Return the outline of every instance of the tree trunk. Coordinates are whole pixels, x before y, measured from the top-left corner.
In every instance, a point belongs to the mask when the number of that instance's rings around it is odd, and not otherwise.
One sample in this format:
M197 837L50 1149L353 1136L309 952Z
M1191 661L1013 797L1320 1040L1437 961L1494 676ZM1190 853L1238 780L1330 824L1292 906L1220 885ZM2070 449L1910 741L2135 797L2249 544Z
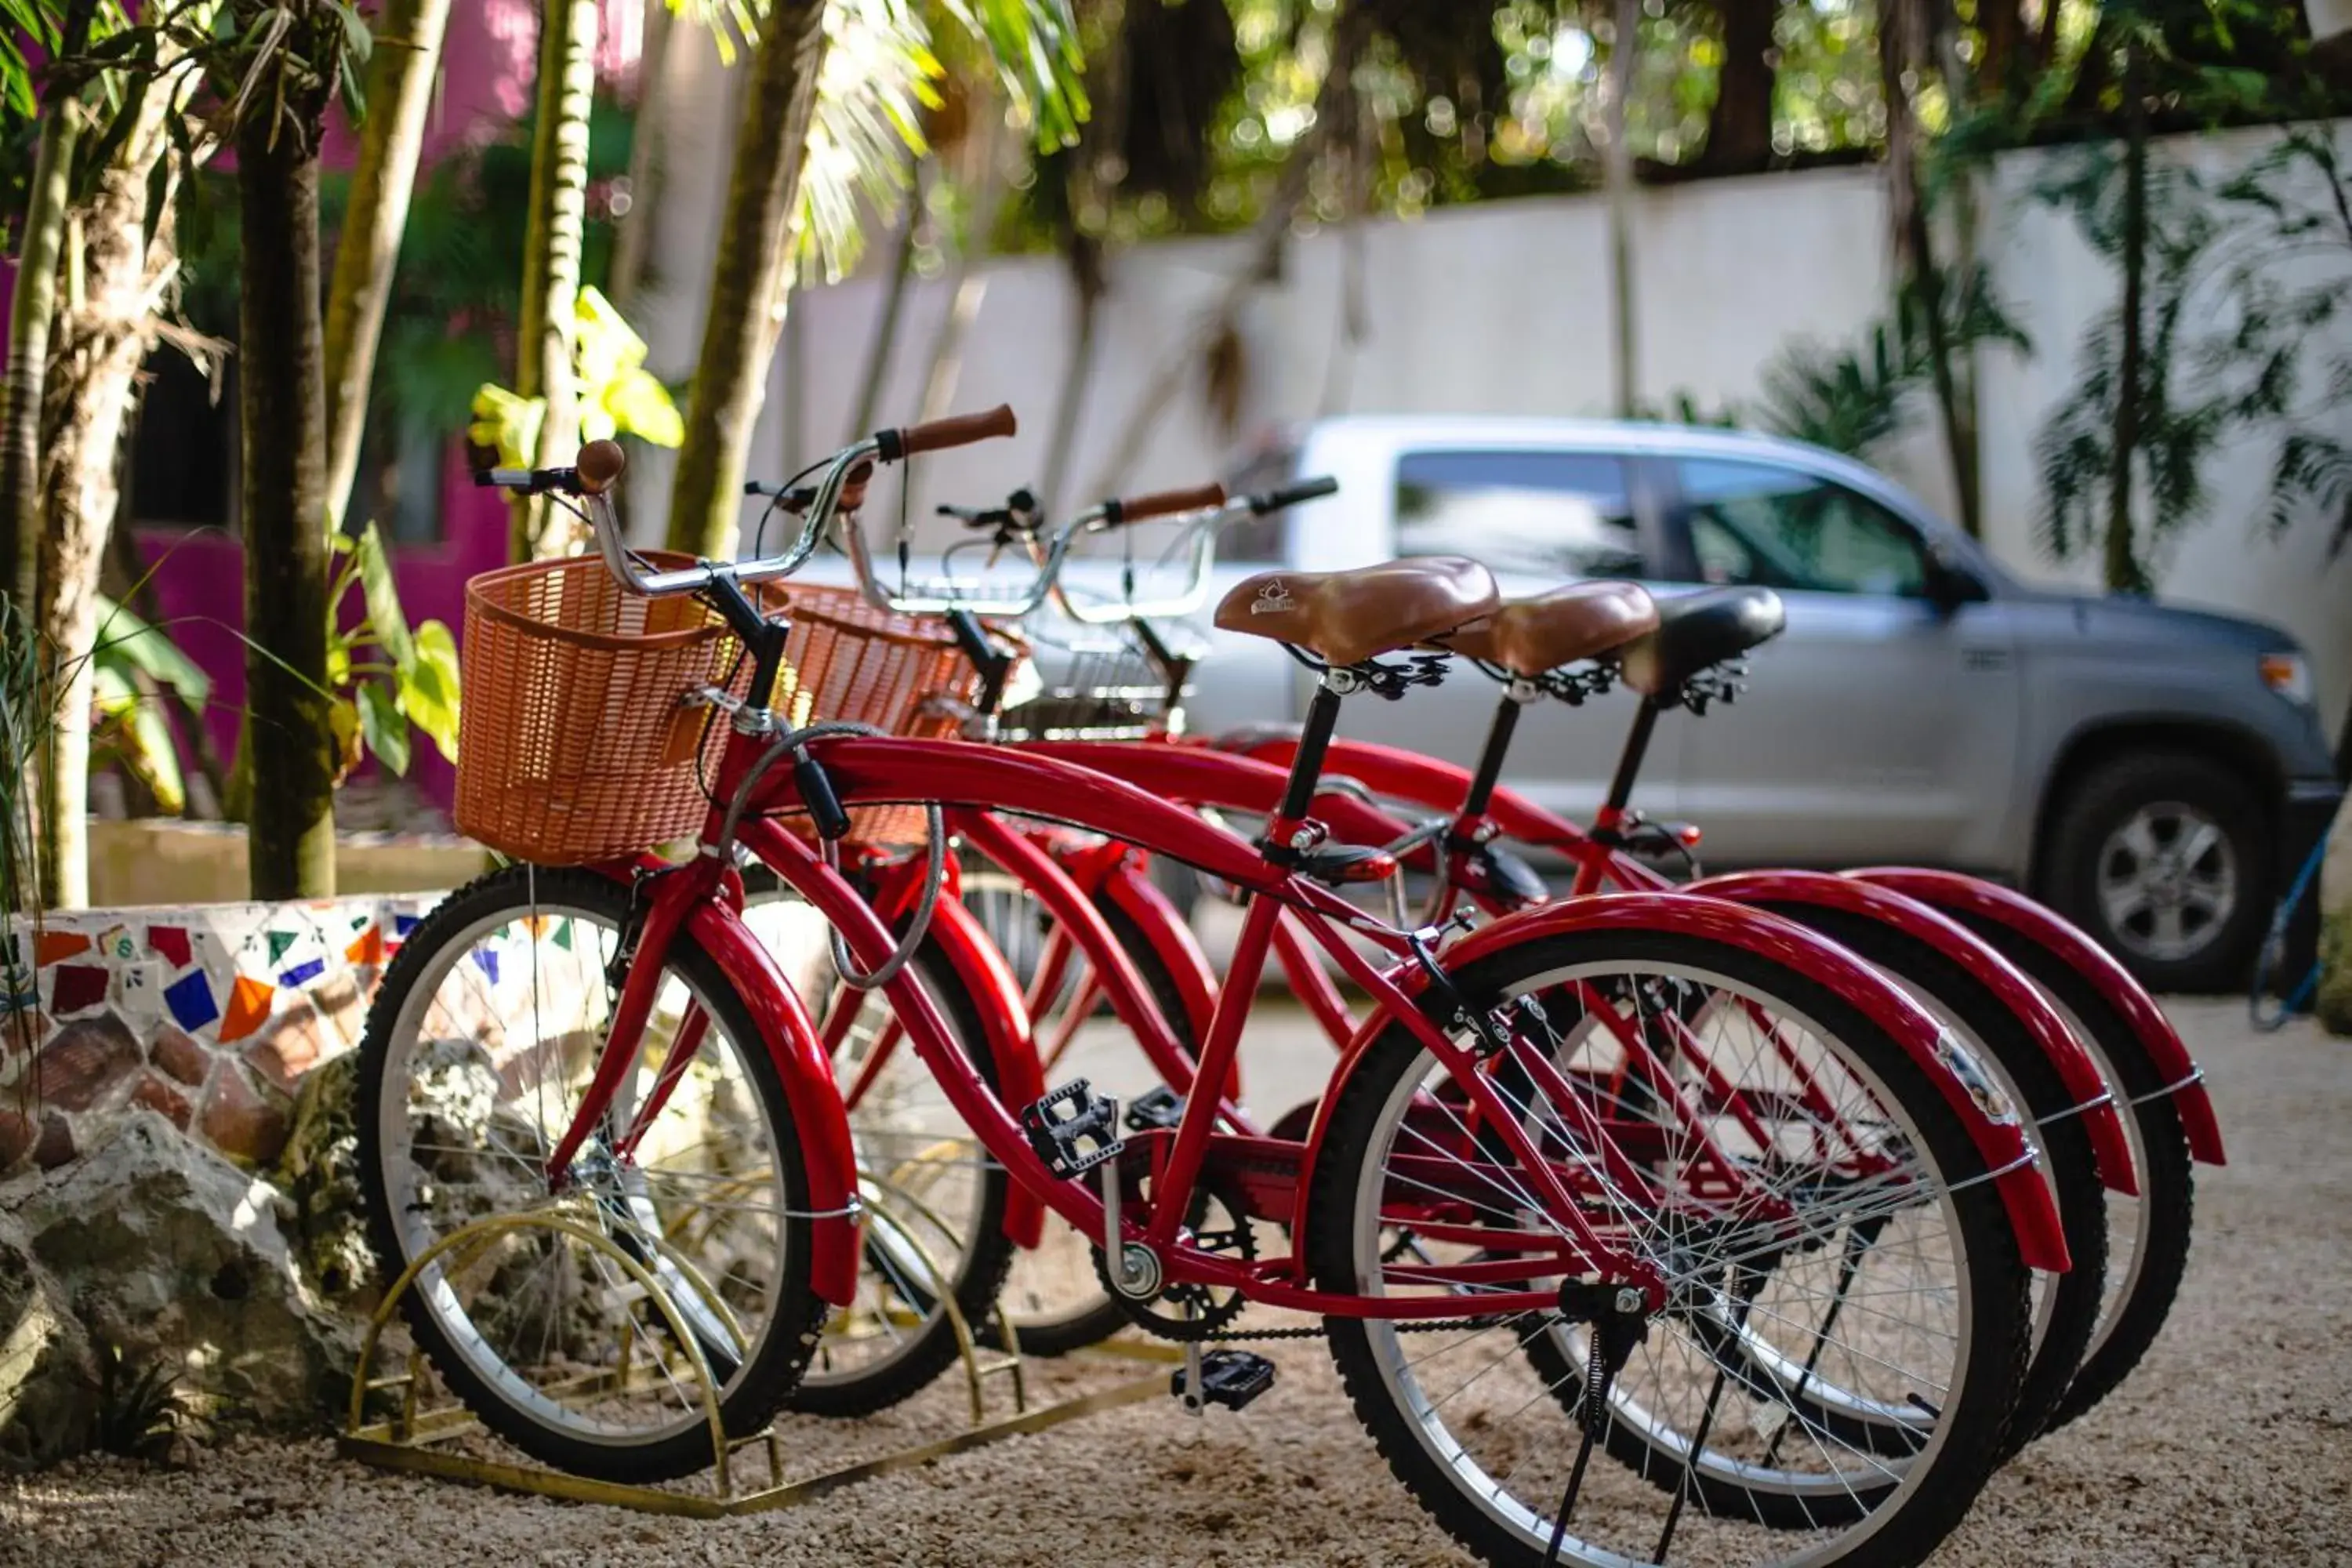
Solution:
M1370 37L1372 24L1365 6L1343 0L1332 24L1329 67L1318 92L1313 124L1291 147L1267 204L1248 237L1244 265L1231 278L1198 338L1187 341L1160 369L1131 406L1088 493L1097 496L1113 494L1125 469L1138 458L1152 427L1176 405L1184 383L1197 363L1199 345L1213 342L1235 330L1241 310L1260 283L1276 274L1292 220L1307 196L1311 170L1347 121L1354 71Z
M1976 68L1978 97L2004 91L2023 75L2019 69L2023 25L2019 0L1979 0L1977 18L1984 47Z
M326 651L329 573L325 492L325 405L318 221L319 163L294 133L278 134L268 114L254 114L236 132L242 253L239 386L245 584L248 714L244 748L251 763L248 857L251 897L260 900L331 896L334 889L333 789L339 754L331 726Z
M360 152L338 244L324 322L328 437L326 492L333 523L340 527L359 465L375 358L407 216L451 0L386 0L377 18L365 91L370 111L362 128Z
M65 232L73 153L79 136L79 116L68 106L53 105L43 121L27 200L12 295L4 452L0 452L0 489L5 489L5 517L0 527L0 588L22 605L30 603L32 569L40 531L40 431L60 253Z
M2124 286L2122 307L2122 342L2116 374L2116 392L2108 501L2109 512L2104 542L2105 579L2111 592L2145 592L2150 585L2135 549L2132 505L2134 462L2139 439L2142 407L2144 282L2148 237L2147 220L2147 116L2141 42L2135 37L2126 41L2123 82L2126 132L2126 183L2122 225Z
M912 277L914 254L920 233L931 163L929 157L919 157L912 161L905 206L891 249L891 268L852 419L844 445L856 441L874 430L882 390L887 379Z
M151 78L134 106L131 128L79 216L85 247L81 289L58 314L41 434L43 519L36 574L35 619L54 666L50 731L41 770L42 893L49 909L82 908L89 900L87 826L89 763L99 583L121 498L121 447L137 375L148 350L158 298L176 268L169 230L177 169L167 172L160 204L161 227L152 246L145 223L153 174L168 150L163 116L173 109L172 83Z
M1711 175L1762 173L1771 163L1774 100L1777 75L1772 58L1777 5L1773 0L1717 0L1723 26L1724 60L1719 71L1717 98L1709 113L1706 145L1695 167ZM1619 28L1624 28L1627 9L1638 17L1639 6L1620 6Z
M1894 0L1882 14L1880 41L1882 87L1886 107L1887 170L1898 325L1925 336L1929 376L1963 528L1972 536L1981 537L1980 484L1975 435L1973 377L1957 360L1964 351L1951 340L1945 273L1937 258L1933 229L1918 180L1919 129L1905 77L1926 63L1933 22L1927 0Z
M981 269L1008 185L1003 168L1007 152L1002 114L993 115L980 134L981 154L967 232L959 247L950 279L950 303L932 344L918 420L926 421L948 416L960 376L961 344L986 293L987 279Z
M1638 326L1631 237L1633 162L1630 141L1629 110L1633 66L1637 58L1641 0L1618 0L1609 69L1609 143L1604 153L1604 177L1607 188L1612 329L1612 389L1617 416L1633 419L1639 411ZM1732 27L1732 16L1754 5L1754 0L1727 0L1727 32ZM1726 62L1725 91L1730 91L1732 65ZM1766 95L1768 146L1769 100L1769 87ZM1769 36L1769 14L1764 31Z
M769 363L782 320L789 289L793 211L824 46L824 0L771 0L740 122L699 353L689 389L685 434L673 488L667 534L668 547L712 558L730 553L740 507L740 488Z
M579 416L573 348L585 227L585 189L597 23L597 0L542 0L532 172L519 324L517 395L545 401L533 466L551 467L567 462L578 446ZM563 552L566 531L551 525L559 517L543 499L516 497L511 503L510 559L526 560Z
M1075 325L1069 354L1063 369L1047 450L1037 496L1045 515L1059 516L1065 501L1062 493L1076 447L1077 428L1087 403L1087 394L1095 367L1100 303L1106 286L1099 275L1099 247L1093 239L1082 237L1079 242L1095 253L1092 262L1075 262L1071 268L1075 308Z
M667 0L643 0L643 34L638 63L638 91L628 173L629 209L616 226L610 268L608 296L625 317L631 311L645 279L661 182L664 175L661 147L667 111L666 60L674 21Z

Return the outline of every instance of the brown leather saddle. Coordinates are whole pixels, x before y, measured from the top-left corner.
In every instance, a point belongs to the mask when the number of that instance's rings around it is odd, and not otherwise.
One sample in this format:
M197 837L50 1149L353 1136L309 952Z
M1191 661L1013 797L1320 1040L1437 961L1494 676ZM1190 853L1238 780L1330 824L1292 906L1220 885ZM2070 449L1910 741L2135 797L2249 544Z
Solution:
M1505 604L1486 616L1438 639L1454 651L1531 679L1560 667L1615 652L1659 626L1658 606L1639 585L1619 582L1589 582Z
M1213 620L1219 628L1283 642L1313 652L1332 667L1343 667L1430 641L1493 613L1501 603L1494 579L1486 567L1461 556L1415 557L1357 570L1325 573L1279 571L1258 574L1238 584L1220 603Z

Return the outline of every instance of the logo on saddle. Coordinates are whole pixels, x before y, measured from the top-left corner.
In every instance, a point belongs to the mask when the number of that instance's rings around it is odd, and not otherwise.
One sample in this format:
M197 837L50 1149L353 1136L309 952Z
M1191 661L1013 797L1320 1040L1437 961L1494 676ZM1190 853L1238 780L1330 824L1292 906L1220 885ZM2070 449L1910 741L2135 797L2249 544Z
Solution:
M1286 586L1280 578L1270 580L1261 586L1251 605L1252 616L1289 612L1295 607L1295 602Z

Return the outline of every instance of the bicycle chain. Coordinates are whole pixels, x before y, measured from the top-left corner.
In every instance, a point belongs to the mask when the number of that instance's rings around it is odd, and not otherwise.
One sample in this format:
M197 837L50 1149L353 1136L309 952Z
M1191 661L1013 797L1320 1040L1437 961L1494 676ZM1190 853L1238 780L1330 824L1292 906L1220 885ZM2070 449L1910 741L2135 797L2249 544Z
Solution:
M1515 1314L1466 1317L1420 1321L1391 1320L1391 1326L1401 1332L1452 1331L1503 1326L1533 1314L1524 1311ZM1326 1331L1322 1327L1310 1326L1295 1328L1240 1329L1210 1331L1186 1342L1210 1343L1270 1340L1298 1340L1322 1337Z

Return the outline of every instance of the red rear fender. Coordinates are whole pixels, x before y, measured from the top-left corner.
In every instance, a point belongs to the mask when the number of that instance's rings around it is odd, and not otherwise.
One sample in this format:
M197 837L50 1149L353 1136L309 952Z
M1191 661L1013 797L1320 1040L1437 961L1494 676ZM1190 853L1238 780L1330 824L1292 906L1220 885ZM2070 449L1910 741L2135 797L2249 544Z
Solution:
M1981 932L2016 943L2030 943L2078 977L2124 1020L2145 1051L2156 1083L2170 1090L2193 1158L2216 1166L2227 1163L2218 1120L2193 1058L2153 997L2120 963L2080 930L2022 893L1958 873L1903 868L1873 868L1848 872L1848 877L1893 889L1958 918Z
M1980 1100L1952 1062L1967 1060L1957 1041L1907 995L1857 958L1796 923L1762 910L1685 893L1638 892L1597 895L1515 912L1470 933L1444 952L1442 962L1453 973L1517 942L1549 935L1588 931L1675 933L1717 942L1782 963L1847 998L1889 1035L1936 1086L1991 1172L2027 1267L2058 1273L2070 1263L2057 1211L2014 1108ZM1384 1021L1376 1016L1351 1040L1316 1117L1301 1192L1307 1192L1332 1107ZM1426 983L1421 976L1392 975L1407 992L1417 992Z
M1932 948L1984 984L2024 1028L2059 1072L2073 1107L2103 1101L2082 1112L2103 1184L2115 1192L2136 1195L2137 1187L2126 1130L2103 1072L2077 1036L2038 988L1987 942L1930 907L1884 888L1842 877L1819 872L1769 871L1717 876L1689 884L1686 890L1751 905L1780 907L1801 923L1806 923L1800 906L1834 910L1869 920Z

